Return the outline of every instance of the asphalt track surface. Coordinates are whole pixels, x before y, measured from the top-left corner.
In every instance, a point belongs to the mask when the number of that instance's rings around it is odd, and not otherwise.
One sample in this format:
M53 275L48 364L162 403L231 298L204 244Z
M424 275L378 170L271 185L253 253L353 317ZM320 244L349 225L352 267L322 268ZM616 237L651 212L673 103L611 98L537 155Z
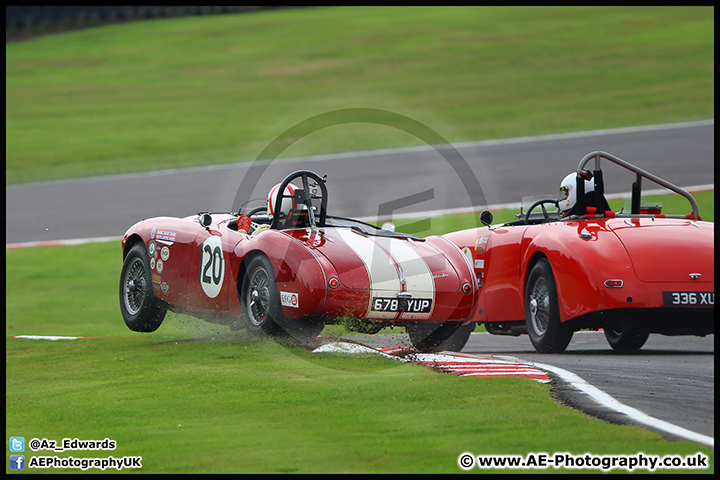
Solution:
M485 334L474 334L462 352L514 356L533 363L554 365L572 372L624 404L635 408L656 418L710 437L714 437L714 335L703 337L670 337L653 334L641 350L627 354L615 353L608 344L603 332L576 332L567 350L561 354L539 354L534 351L527 336L513 337L502 337ZM605 410L571 389L560 391L562 397L570 404L606 419L620 422L613 412Z
M517 203L524 195L547 194L556 195L561 178L576 169L582 156L597 149L614 154L679 186L714 185L714 120L691 123L529 138L422 147L226 165L219 166L6 186L6 244L101 237L120 237L135 221L156 216L184 216L203 211L234 211L240 198L265 198L270 188L294 170L307 169L328 177L329 214L374 219L380 211L392 210L395 217L421 212L466 209ZM644 348L634 355L614 355L601 334L594 339L578 333L565 354L537 355L525 335L517 338L474 334L463 352L504 354L568 369L616 398L652 416L705 435L714 436L714 338L652 336ZM607 195L628 192L634 178L613 165L603 164ZM238 192L238 187L249 172L259 177L251 191ZM468 189L468 182L460 176L471 171L482 191ZM463 171L448 162L449 153L470 169Z
M644 413L652 418L637 418L630 414L599 402L595 397L577 389L561 371L549 371L554 381L556 394L564 403L604 420L615 423L640 425L673 440L695 440L707 445L714 436L714 335L703 337L670 337L652 334L641 350L631 353L617 353L610 348L602 332L576 332L566 351L560 354L539 354L535 352L527 336L501 336L478 332L473 333L461 353L483 357L490 355L500 360L518 359L542 370L549 365L573 374L610 396L623 405ZM381 335L348 335L345 339L379 349L397 346L410 348L411 344L405 333ZM699 435L668 428L664 422Z
M449 209L481 209L485 206L519 203L523 196L545 194L556 196L562 177L576 169L582 157L592 151L601 150L616 155L681 187L714 184L714 120L649 128L635 128L552 136L458 144L451 147L422 147L283 160L241 163L218 166L6 186L6 244L122 235L130 226L141 219L159 216L187 216L201 211L224 212L236 210L240 199L265 198L271 187L295 170L307 169L326 176L329 195L328 214L377 220L379 210L390 208L394 216ZM603 163L607 195L629 192L634 176L613 164ZM261 172L252 189L238 190L245 176ZM643 189L660 188L646 181ZM446 157L451 157L461 165L451 165Z

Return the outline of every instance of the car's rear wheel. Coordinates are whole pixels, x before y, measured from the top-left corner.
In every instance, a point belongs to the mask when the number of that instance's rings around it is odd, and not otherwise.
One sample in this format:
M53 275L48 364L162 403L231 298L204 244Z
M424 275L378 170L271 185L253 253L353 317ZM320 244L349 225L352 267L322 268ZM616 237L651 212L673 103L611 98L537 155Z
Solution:
M264 255L259 255L250 260L247 266L247 274L244 279L241 290L241 305L244 313L243 317L245 321L247 330L254 333L263 332L276 337L284 337L294 339L302 343L307 343L315 339L325 326L321 317L311 316L294 319L284 319L280 302L280 297L273 268L269 260Z
M617 325L604 328L604 334L609 344L614 350L621 351L635 351L640 349L645 343L649 336L649 332L641 328L629 326L623 327Z
M542 258L532 268L526 284L525 303L525 316L528 334L533 345L538 353L557 353L565 351L572 337L573 331L560 322L557 291L551 267L547 259Z
M406 329L411 342L416 349L421 352L448 351L460 351L464 347L468 340L471 333L474 329L476 324L472 323L466 325L462 325L458 323L449 323L439 324L418 322L407 324Z
M139 332L152 332L158 329L165 317L167 310L167 304L155 297L153 290L150 264L147 251L143 243L139 242L132 247L125 257L121 273L120 286L119 290L121 313L126 324L131 330Z

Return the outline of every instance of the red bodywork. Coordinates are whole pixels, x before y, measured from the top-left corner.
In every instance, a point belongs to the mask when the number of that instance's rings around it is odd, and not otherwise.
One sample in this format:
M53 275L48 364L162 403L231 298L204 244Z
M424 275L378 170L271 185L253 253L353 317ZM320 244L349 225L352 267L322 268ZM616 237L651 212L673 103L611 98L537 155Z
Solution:
M241 314L239 293L248 260L255 255L264 255L271 261L281 296L282 312L287 319L315 315L380 320L393 324L406 322L465 323L472 317L477 296L474 274L466 258L454 244L439 236L419 239L370 235L349 227L325 226L314 232L309 228L277 230L270 229L256 235L241 233L227 226L238 216L227 214L212 214L212 222L206 227L199 224L197 216L183 218L161 217L140 221L127 231L122 240L123 256L138 242L144 243L150 257L153 290L157 298L168 303L171 309L184 311L202 318L222 321L222 317L234 318ZM413 297L407 311L399 312L380 311L373 308L374 298L397 298L403 292ZM431 307L420 305L422 299L431 300ZM417 300L417 308L413 308L413 300Z
M557 332L604 328L610 340L625 330L629 342L619 341L619 348L638 348L645 340L636 342L632 335L647 333L704 335L714 333L714 223L700 221L696 200L688 192L642 169L606 152L595 151L588 154L581 160L576 172L574 186L562 186L559 200L546 197L535 202L519 220L495 227L489 226L452 233L444 236L463 249L472 260L480 290L478 306L473 320L485 323L491 333L514 335L527 332L526 324L538 325L537 335L542 335L544 319L538 316L539 302L557 303L557 320L562 327ZM609 161L634 174L629 208L624 207L620 212L611 211L605 198L601 160ZM648 180L686 198L692 210L688 215L668 215L661 213L662 205L642 206L641 187L644 180ZM542 283L553 283L557 292L546 297L527 290L536 263L546 279ZM561 200L566 201L572 188L575 196L565 212L548 213L543 204L553 204L559 208ZM562 351L565 347L560 343L540 346L545 351ZM593 160L596 168L591 172L585 166ZM555 319L554 307L545 311ZM561 334L564 343L570 338ZM586 193L584 186L592 181ZM536 349L541 341L534 339ZM552 274L547 275L547 263Z
M470 251L481 288L475 321L497 323L525 320L524 302L526 282L530 269L540 257L548 259L555 277L561 323L576 320L576 327L603 327L602 314L620 308L625 316L643 315L653 308L656 322L649 320L649 328L657 333L686 333L707 334L708 325L664 321L682 311L686 317L703 309L711 317L714 304L714 224L709 222L676 219L644 217L628 219L612 218L584 218L529 225L507 225L494 228L484 227L446 234L445 238ZM693 293L687 298L676 298L678 307L668 306L662 292Z

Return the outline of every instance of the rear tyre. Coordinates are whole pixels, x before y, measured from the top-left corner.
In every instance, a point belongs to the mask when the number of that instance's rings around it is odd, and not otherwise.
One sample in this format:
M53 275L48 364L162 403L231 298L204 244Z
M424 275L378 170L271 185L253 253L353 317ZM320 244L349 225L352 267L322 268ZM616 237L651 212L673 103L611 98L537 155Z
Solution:
M273 268L267 257L261 255L255 257L249 262L241 290L241 306L244 313L242 317L245 321L247 330L253 333L263 332L274 337L292 339L302 343L307 343L315 339L325 326L322 318L315 316L310 316L294 319L285 319L280 304L280 297Z
M463 349L469 339L470 335L475 329L477 323L473 322L459 327L453 335L446 341L442 343L439 347L440 350L459 352Z
M474 329L475 323L461 326L459 323L447 323L443 324L425 323L410 323L406 325L406 330L411 342L416 349L421 352L452 351L460 351L469 339L470 334Z
M528 335L536 351L540 353L559 353L564 351L572 338L573 331L560 322L557 292L552 270L547 259L542 258L534 265L527 280L525 298L525 316Z
M614 350L621 351L635 351L640 349L645 343L649 336L649 332L643 329L635 327L630 327L612 326L604 329L604 334L609 344Z
M155 297L153 290L150 264L147 251L143 243L139 242L133 246L125 257L122 269L119 292L121 313L126 324L132 331L148 333L157 330L164 320L167 310L167 304Z

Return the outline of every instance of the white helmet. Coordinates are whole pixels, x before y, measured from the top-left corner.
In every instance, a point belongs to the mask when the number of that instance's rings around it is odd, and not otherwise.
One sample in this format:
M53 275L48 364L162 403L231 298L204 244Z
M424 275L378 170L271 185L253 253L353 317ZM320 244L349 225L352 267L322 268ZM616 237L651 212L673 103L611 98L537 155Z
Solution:
M559 193L558 206L562 212L568 212L575 206L577 199L577 185L576 180L578 176L577 172L570 173L562 180ZM594 192L594 182L591 180L585 180L584 189L584 193Z
M289 184L285 187L284 194L292 197L288 198L283 198L280 207L280 212L282 216L287 216L291 209L297 208L295 201L293 197L297 187L292 184ZM272 187L268 196L268 212L270 216L274 216L275 212L278 189L281 187L281 182Z

